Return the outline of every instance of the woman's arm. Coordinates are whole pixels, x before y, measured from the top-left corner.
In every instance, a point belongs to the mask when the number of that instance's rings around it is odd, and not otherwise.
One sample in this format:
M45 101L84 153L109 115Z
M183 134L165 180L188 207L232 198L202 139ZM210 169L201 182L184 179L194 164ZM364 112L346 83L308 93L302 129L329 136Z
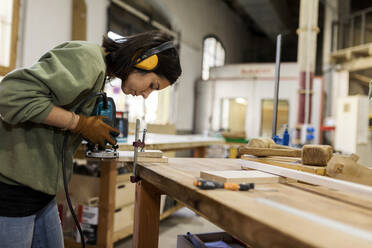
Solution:
M74 129L77 125L79 121L79 116L72 112L66 110L57 106L53 106L52 110L42 123L48 125L57 127L63 129L65 128L70 130Z
M108 125L101 120L105 117L99 116L94 116L86 117L83 115L76 115L75 113L67 111L62 108L54 106L50 112L47 116L42 123L52 126L58 127L67 130L67 129L74 133L80 134L83 137L95 144L99 144L104 147L107 141L113 145L117 143L114 137L114 133L119 134L120 132L119 130Z

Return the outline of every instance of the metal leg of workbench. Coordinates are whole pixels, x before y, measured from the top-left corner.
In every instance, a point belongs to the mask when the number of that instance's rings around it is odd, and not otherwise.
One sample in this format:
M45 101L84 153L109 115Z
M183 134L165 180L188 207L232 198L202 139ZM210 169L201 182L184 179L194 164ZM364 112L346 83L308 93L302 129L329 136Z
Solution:
M134 226L132 246L134 248L158 248L159 229L160 207L160 198L161 194L156 187L142 179L141 181L137 182L136 189L135 201L134 220Z
M115 200L116 181L117 173L117 161L108 159L101 162L100 190L99 203L99 216L98 225L97 244L99 248L113 248L113 232L114 222Z

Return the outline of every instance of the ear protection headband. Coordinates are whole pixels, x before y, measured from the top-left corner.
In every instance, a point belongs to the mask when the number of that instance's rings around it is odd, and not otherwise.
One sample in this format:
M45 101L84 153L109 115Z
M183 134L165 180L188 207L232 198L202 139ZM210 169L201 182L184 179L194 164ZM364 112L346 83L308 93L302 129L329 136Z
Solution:
M158 64L158 58L157 54L161 52L169 49L174 48L173 42L172 41L168 41L158 46L148 50L144 53L137 59L135 64L134 67L140 69L148 71L151 71L157 68Z

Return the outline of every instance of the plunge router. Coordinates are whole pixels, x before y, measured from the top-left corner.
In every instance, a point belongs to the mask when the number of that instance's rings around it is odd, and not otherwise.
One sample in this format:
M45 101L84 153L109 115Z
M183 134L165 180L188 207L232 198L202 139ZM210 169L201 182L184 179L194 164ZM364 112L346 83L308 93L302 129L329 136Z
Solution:
M116 107L114 101L111 97L107 97L106 93L103 92L97 99L94 109L91 115L96 116L102 116L107 117L101 120L111 126L116 128ZM88 141L86 153L86 157L97 158L118 158L119 154L117 151L119 145L112 145L111 148L107 148L107 146L103 147L101 145L90 143L92 142ZM115 138L119 135L116 133L112 132L109 134ZM106 140L106 144L108 143Z

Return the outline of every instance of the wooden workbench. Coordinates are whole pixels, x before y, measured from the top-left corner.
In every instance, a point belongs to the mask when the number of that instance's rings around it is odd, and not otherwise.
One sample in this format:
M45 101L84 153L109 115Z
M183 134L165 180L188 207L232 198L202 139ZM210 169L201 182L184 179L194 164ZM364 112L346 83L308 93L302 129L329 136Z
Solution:
M99 220L97 238L97 246L86 246L89 247L113 247L113 243L131 235L134 229L130 227L114 232L113 227L115 207L115 195L117 175L117 166L118 160L113 160L107 159L100 162L101 169L99 201ZM194 149L194 157L204 157L206 154L206 150L209 145L224 143L223 139L203 136L199 135L178 135L158 134L148 133L145 141L147 150L152 150L173 151L187 149ZM133 150L132 142L134 141L134 136L129 134L128 141L119 143L119 150ZM85 145L81 145L73 158L85 159ZM182 207L179 203L177 205L163 213L159 218L161 219L165 218L175 211ZM65 239L65 247L79 247L81 245L69 239Z
M194 157L205 157L206 152L206 148L211 145L220 144L224 144L224 139L220 138L211 137L200 135L181 135L161 134L147 133L145 140L146 149L151 150L160 150L164 152L191 149L194 151ZM132 144L134 140L134 135L129 135L127 142L119 142L119 150L133 150L133 146Z
M193 157L206 157L206 149L211 145L224 144L224 139L222 138L209 137L200 135L181 135L161 134L147 133L145 140L146 148L148 150L160 150L164 152L176 151L181 150L193 150ZM134 135L129 135L126 142L118 142L119 150L126 151L133 150ZM85 145L81 145L75 155L75 158L85 158ZM142 135L140 137L142 140Z
M161 194L167 194L197 213L225 230L229 233L254 247L372 247L372 199L366 199L353 195L327 189L322 187L296 183L281 183L257 185L257 189L250 192L234 192L221 189L215 190L199 190L193 186L193 181L199 174L201 170L240 170L242 160L234 159L207 159L185 158L170 158L168 164L142 163L138 166L138 173L142 180L136 184L136 196L133 247L158 247L159 217L159 203Z

